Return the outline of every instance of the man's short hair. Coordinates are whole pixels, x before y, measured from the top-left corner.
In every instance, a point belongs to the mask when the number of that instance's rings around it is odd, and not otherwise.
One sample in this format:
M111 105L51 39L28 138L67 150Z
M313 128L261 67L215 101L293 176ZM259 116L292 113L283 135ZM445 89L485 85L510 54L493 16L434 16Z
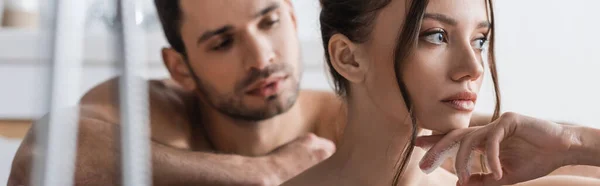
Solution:
M154 0L157 11L159 17L163 28L164 33L169 43L173 49L185 56L186 52L184 43L182 39L180 30L181 26L182 16L182 12L180 6L180 0Z

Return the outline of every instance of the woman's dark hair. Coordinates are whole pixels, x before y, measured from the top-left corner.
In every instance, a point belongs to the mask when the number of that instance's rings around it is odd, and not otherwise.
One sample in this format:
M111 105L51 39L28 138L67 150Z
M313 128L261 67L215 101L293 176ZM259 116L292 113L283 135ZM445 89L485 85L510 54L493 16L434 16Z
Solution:
M341 34L345 36L353 42L362 43L367 41L373 28L373 24L380 10L387 6L393 0L320 0L322 8L320 16L320 20L322 36L326 59L333 81L335 90L337 94L343 97L349 96L348 88L349 82L334 69L331 64L330 54L328 50L329 41L334 34ZM397 45L395 49L394 63L396 71L397 82L407 107L410 112L410 116L412 121L412 131L410 143L407 143L397 165L397 169L394 177L392 181L393 185L397 185L400 177L403 173L413 151L417 130L416 119L413 115L412 110L412 102L401 77L400 70L404 62L417 43L422 20L429 0L411 0L409 4L408 9L401 33L397 39ZM500 98L497 73L495 61L494 44L494 17L492 0L486 0L489 7L489 15L491 23L491 27L489 35L489 45L488 60L495 91L496 101L495 109L492 120L498 119L500 110Z

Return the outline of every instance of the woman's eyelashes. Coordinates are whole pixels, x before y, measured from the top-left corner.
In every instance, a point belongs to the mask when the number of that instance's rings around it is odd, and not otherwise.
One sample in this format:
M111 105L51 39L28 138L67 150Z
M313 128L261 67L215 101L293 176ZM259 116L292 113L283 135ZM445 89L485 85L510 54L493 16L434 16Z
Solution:
M488 41L487 37L483 36L485 37L481 37L476 39L472 42L472 47L475 49L479 50L483 50L487 44L488 42Z
M434 29L432 30L424 32L426 33L421 34L421 38L425 41L431 43L431 44L440 45L444 43L448 43L448 38L446 32L442 29Z
M450 40L449 34L443 29L438 28L434 29L431 29L425 32L420 35L421 40L422 40L431 44L438 45L448 44ZM480 37L478 37L472 41L471 40L471 45L473 49L478 50L483 50L487 44L488 40L486 36L484 35Z

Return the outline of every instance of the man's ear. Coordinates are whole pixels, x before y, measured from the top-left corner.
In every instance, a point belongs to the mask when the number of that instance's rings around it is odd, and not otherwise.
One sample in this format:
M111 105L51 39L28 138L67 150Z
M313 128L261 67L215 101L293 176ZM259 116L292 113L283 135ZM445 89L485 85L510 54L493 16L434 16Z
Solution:
M296 13L292 2L290 1L292 0L284 0L284 1L288 8L289 6L289 12L293 23L296 30L298 29L297 22Z
M330 38L328 46L329 56L332 66L338 73L349 81L353 83L361 83L365 80L366 74L368 70L368 65L367 61L363 59L362 54L358 47L355 43L351 41L345 36L341 34L335 34Z
M178 52L171 48L163 48L162 53L163 61L169 72L173 80L180 84L184 89L190 91L194 91L197 87L192 73L188 67L188 63L181 53Z

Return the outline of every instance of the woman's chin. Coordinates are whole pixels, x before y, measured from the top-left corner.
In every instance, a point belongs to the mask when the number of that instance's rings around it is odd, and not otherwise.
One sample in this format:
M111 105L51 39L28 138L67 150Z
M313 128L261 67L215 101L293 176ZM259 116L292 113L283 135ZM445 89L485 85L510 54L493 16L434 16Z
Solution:
M458 117L454 116L454 117L441 118L434 121L427 122L420 126L422 127L422 128L433 131L434 134L445 134L457 129L462 129L467 128L469 127L470 117Z

